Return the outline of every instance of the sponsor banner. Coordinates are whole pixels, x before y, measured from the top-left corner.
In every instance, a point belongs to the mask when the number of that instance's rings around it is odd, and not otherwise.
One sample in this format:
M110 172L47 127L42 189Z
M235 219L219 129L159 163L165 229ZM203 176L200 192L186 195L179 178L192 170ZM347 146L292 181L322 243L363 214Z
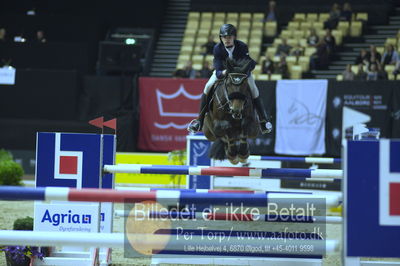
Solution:
M186 180L185 175L175 175L172 177L171 175L153 174L138 174L118 173L115 175L116 183L121 183L134 184L135 186L139 186L154 187L155 185L172 186L183 186L186 184ZM141 164L164 165L170 165L174 163L168 160L168 154L164 153L116 153L116 164Z
M115 164L114 160L116 147L116 139L115 135L82 134L70 133L43 133L41 132L37 134L36 167L36 186L45 187L55 186L60 187L87 188L113 188L114 180L114 174L109 174L102 175L102 168L104 164ZM34 221L34 230L55 231L72 231L97 232L99 211L99 203L93 203L55 202L48 203L35 202ZM101 203L101 218L100 231L109 233L112 232L113 203ZM71 228L65 230L61 228Z
M303 155L320 154L325 154L325 129L326 107L327 90L328 80L279 80L277 84L276 93L277 116L276 129L277 134L275 146L275 152L278 154Z
M85 204L69 203L65 204L57 203L47 203L35 202L34 209L35 213L34 226L34 231L47 231L70 232L83 232L88 233L93 232L97 232L98 224L98 204ZM105 227L101 226L101 233ZM100 215L103 219L104 214Z
M189 161L189 165L196 166L211 165L211 160L208 156L209 150L211 146L211 142L206 139L204 135L200 134L193 136L187 136L188 141L187 146L187 150ZM212 180L210 176L195 175L189 175L187 185L188 183L188 188L193 189L212 189L213 187Z
M101 136L94 134L81 134L59 133L41 133L37 133L36 174L36 186L44 187L49 186L85 188L99 188L99 179L101 167L100 163L101 149Z
M344 202L345 210L344 217L346 217L345 226L345 251L347 256L356 257L400 257L400 247L399 243L400 235L400 166L400 141L384 139L379 141L349 141L345 153Z
M388 113L392 108L392 98L393 86L389 83L385 82L389 86L378 86L373 82L352 81L346 82L347 81L337 82L333 81L329 83L330 87L328 94L326 125L326 137L327 155L337 157L341 156L342 122L342 111L344 106L361 112L371 117L371 121L366 124L368 129L381 137L391 137L391 131L390 129L391 119ZM353 134L352 128L346 130L346 138L351 139Z
M198 116L200 101L204 86L207 80L203 79L184 79L154 78L142 77L139 79L140 101L140 124L139 131L138 148L142 150L153 151L167 151L184 149L186 144L187 126L190 121Z

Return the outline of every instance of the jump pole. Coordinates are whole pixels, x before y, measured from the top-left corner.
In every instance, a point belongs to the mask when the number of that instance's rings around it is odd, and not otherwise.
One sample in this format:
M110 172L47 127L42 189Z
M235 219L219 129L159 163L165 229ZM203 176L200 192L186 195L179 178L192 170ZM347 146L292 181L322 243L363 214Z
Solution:
M109 173L125 173L148 174L167 174L190 175L206 175L229 176L246 176L266 178L336 178L338 179L343 177L343 170L319 169L295 169L273 168L259 168L237 167L221 167L199 166L151 165L123 164L119 164L117 165L104 165L104 172Z
M0 200L30 200L47 201L52 200L90 202L118 202L122 203L127 202L131 203L147 201L152 201L172 205L201 204L224 205L226 204L265 207L270 203L283 204L287 204L291 202L301 203L301 201L306 203L314 199L316 204L326 204L326 206L337 206L340 201L340 197L332 195L319 196L310 194L286 193L259 193L255 194L243 193L208 193L186 192L166 190L148 191L120 191L112 189L78 189L63 187L42 187L30 188L14 186L0 186ZM325 199L323 203L321 199Z
M343 222L343 218L339 216L307 216L301 217L291 216L287 216L279 218L278 220L276 216L262 214L258 215L235 213L214 213L192 212L150 212L145 214L145 218L160 219L202 220L207 221L224 221L257 222L263 222L286 223L319 223L340 224ZM120 210L114 210L114 216L119 217L136 217L128 211ZM140 214L139 217L143 217Z
M138 241L137 245L143 245L156 246L161 242L154 237L148 237L156 235L150 234L135 234L111 233L85 233L63 232L53 232L50 234L44 234L38 231L28 231L0 230L0 245L21 245L44 246L57 246L66 245L70 246L95 247L124 248L124 237L133 237L136 239L147 239L144 241ZM263 245L304 245L309 244L315 247L314 251L306 255L321 255L324 251L333 252L337 250L339 245L338 241L334 240L319 240L287 239L275 240L265 239L259 240L257 239L247 240L231 238L222 240L217 238L211 240L202 236L193 236L190 242L194 245L204 245L205 243L222 246L228 243L235 245L243 244L256 246ZM184 245L188 245L188 241L182 237L173 236L172 234L165 249L173 251L182 250ZM281 255L300 255L303 253L292 249ZM263 251L257 252L263 254L280 253L271 251ZM230 255L227 253L222 253L226 256Z
M297 162L301 163L320 164L340 164L341 162L341 158L337 158L317 157L291 157L271 156L250 155L248 159L251 161L251 160L258 161L268 161L273 160L285 162Z

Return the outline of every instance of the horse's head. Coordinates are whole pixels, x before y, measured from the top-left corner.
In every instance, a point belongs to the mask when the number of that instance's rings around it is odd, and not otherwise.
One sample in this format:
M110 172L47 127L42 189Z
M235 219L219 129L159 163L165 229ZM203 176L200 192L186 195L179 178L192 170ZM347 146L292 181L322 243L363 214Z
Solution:
M227 100L229 104L229 111L234 119L242 119L242 112L245 106L246 100L250 97L251 99L250 91L247 80L248 76L247 75L251 62L251 60L246 60L236 61L229 59L226 62L227 71L227 75L225 79L225 87L227 94Z

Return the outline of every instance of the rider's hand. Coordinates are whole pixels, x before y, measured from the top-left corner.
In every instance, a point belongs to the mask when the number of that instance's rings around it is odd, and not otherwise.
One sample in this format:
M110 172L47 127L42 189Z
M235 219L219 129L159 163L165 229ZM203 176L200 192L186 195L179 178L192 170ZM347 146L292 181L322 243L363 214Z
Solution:
M227 74L227 70L226 69L222 71L222 74L225 76Z

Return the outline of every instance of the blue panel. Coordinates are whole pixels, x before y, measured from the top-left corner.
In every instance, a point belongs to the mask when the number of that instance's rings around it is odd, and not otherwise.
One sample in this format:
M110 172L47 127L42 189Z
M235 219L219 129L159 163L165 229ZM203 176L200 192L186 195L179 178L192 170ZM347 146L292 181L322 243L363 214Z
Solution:
M313 170L307 169L275 169L272 168L268 169L263 169L262 172L262 176L265 177L302 177L307 178L311 177L311 171Z
M110 165L114 165L115 163L114 159L115 157L115 152L116 148L115 143L116 145L116 139L115 135L103 135L103 167L105 164ZM110 173L103 175L102 184L102 188L113 188L113 182L114 174Z
M390 226L380 226L379 221L379 142L375 141L352 141L348 143L347 160L348 169L347 170L347 209L346 213L347 219L347 255L358 257L400 257L400 247L399 243L400 237L400 227Z
M53 183L54 179L54 168L55 146L55 133L37 133L36 162L36 186L44 187L49 186ZM74 180L63 180L64 182L60 182L59 186L75 187L76 183Z
M208 140L190 140L190 144L189 165L192 166L199 166L197 165L207 166L211 165L211 161L208 156L208 152L211 144ZM189 178L189 185L188 183L189 188L198 189L210 189L212 184L211 183L211 176L200 176L196 175L196 176L191 175Z
M100 170L100 161L101 139L100 135L92 134L83 134L61 133L60 138L60 151L79 151L83 152L82 179L82 187L87 188L98 188L99 184ZM38 133L37 137L36 172L36 186L43 186L76 187L76 180L62 179L54 179L55 147L55 133Z
M390 172L393 172L400 173L400 141L391 141L390 144Z

